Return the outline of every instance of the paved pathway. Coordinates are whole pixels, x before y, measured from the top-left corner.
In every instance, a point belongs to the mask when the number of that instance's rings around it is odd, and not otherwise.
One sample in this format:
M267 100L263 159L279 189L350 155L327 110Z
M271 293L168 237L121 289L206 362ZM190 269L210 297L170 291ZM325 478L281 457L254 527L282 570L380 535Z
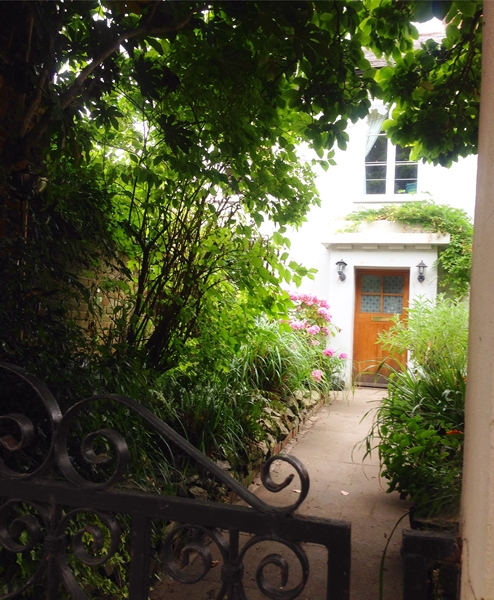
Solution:
M381 557L389 535L398 519L406 512L408 505L395 494L385 494L385 482L380 482L377 455L362 461L365 450L356 446L365 436L371 425L371 416L362 422L362 418L367 411L378 404L385 390L358 388L354 393L340 392L329 406L324 406L308 423L285 451L296 456L304 463L310 474L311 484L309 495L299 510L300 514L346 520L352 523L352 555L351 600L379 600L379 577ZM406 517L397 529L389 545L385 563L383 600L398 600L402 597L400 548L401 530L408 525ZM313 575L302 595L301 600L321 600L325 597L325 556L318 546L307 545L306 550L311 559ZM216 573L202 586L193 586L180 592L171 582L165 582L157 587L152 597L158 600L168 597L198 599L214 598ZM257 487L256 494L272 503L278 502L285 505L292 502L297 484L295 480L286 490L276 495L276 499L262 487ZM247 594L249 600L265 598L256 588L254 578L244 577L244 586L253 583ZM276 470L281 480L285 478L286 463L280 462Z

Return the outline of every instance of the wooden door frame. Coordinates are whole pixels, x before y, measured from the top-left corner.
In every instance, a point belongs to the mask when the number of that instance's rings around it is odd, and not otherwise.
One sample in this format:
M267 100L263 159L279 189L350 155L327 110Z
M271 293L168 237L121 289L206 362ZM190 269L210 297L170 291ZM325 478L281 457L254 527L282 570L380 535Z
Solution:
M355 300L354 305L352 349L353 356L352 375L352 382L358 385L376 387L387 387L387 379L381 375L377 376L370 381L366 381L362 380L358 383L357 379L361 373L357 366L357 357L360 365L362 360L356 351L357 343L357 337L360 327L358 321L358 316L360 313L360 304L362 295L360 282L363 275L405 275L405 281L403 299L403 311L409 306L410 292L410 284L411 268L406 266L400 267L383 267L374 266L370 267L356 267L354 281L354 296ZM406 361L406 354L401 359ZM384 295L383 289L380 296ZM389 313L390 318L393 313ZM384 313L379 314L384 315Z

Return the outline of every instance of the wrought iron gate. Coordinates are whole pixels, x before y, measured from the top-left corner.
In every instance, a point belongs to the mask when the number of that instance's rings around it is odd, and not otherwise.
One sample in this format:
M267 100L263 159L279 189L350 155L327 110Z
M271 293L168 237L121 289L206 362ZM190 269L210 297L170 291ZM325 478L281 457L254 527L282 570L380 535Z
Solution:
M0 572L0 600L22 596L30 588L42 589L47 600L55 600L65 593L78 600L91 598L90 592L83 590L77 577L77 563L100 569L121 549L122 537L118 516L127 519L130 537L128 594L131 600L145 600L149 597L153 522L174 523L162 541L159 568L174 580L190 585L204 580L214 566L220 575L216 599L248 599L244 576L247 556L267 542L275 542L290 558L278 551L256 558L255 579L258 590L267 598L289 600L302 596L311 570L304 543L318 544L325 552L326 599L331 600L348 600L350 575L350 524L343 521L298 516L294 513L308 495L309 475L300 461L289 455L273 456L262 466L261 483L274 494L290 484L294 475L277 484L272 478L270 470L275 459L289 463L300 480L300 491L295 502L287 507L270 505L258 498L148 410L130 398L117 395L96 396L80 401L63 414L51 392L36 378L16 366L0 362L0 368L10 379L0 392L0 555L22 555L37 558L37 564L21 583L4 581ZM87 434L80 433L78 417L92 406L105 401L126 407L169 443L175 445L245 502L248 506L223 504L127 489L125 483L131 455L125 433L101 427ZM40 409L29 417L22 399L27 389ZM101 467L111 470L104 479L90 476ZM75 439L80 435L78 446L83 461L74 458ZM190 587L181 597L198 597ZM82 515L90 516L90 522L81 526ZM196 560L194 573L189 572L192 556ZM101 452L101 440L109 452ZM294 563L298 579L293 581ZM243 533L251 535L244 542ZM273 579L273 567L278 575Z

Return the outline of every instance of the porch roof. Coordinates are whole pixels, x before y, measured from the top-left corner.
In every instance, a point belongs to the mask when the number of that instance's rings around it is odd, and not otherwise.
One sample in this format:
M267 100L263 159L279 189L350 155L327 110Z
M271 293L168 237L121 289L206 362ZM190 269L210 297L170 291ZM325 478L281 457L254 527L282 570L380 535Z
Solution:
M412 248L419 250L431 249L437 246L444 246L450 243L450 234L443 235L432 232L399 232L387 233L366 231L368 232L340 233L329 234L323 245L329 249L345 250L360 249L376 250L380 249L393 250L403 250Z

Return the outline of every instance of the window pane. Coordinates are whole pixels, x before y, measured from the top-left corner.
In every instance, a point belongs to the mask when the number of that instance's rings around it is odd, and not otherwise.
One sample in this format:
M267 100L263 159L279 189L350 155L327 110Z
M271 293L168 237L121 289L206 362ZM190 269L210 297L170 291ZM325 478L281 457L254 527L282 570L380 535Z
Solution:
M365 313L380 313L380 302L381 298L380 296L362 295L361 299L361 303L360 312Z
M396 165L395 170L395 179L399 180L402 179L417 179L417 172L418 168L417 164L409 164L405 165Z
M366 185L365 194L386 194L386 180L371 180L366 181Z
M402 294L404 289L404 276L384 276L384 293L393 294Z
M405 193L409 194L417 192L417 179L413 180L399 180L395 181L394 194Z
M362 293L381 293L381 275L362 275Z
M377 162L386 163L387 159L387 138L383 135L379 135L376 140L374 145L368 154L366 158L366 163L375 163Z
M394 314L401 314L403 310L403 298L400 296L384 296L383 300L383 313Z
M398 145L396 147L396 162L400 162L403 161L408 162L410 161L410 157L411 147L402 147Z
M366 165L366 180L386 180L386 165L378 166L370 166Z

